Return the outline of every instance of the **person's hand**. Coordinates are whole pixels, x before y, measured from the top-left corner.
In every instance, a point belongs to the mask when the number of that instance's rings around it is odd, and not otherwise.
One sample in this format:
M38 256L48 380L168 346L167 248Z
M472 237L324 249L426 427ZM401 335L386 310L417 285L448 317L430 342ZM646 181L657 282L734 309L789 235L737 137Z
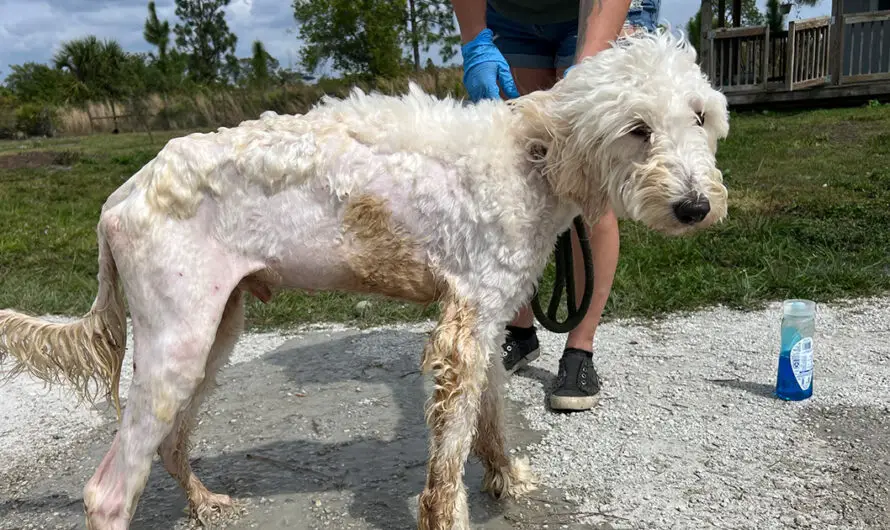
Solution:
M484 98L496 99L500 97L499 84L508 98L518 98L519 94L508 64L498 48L493 44L493 32L489 29L484 29L472 40L462 46L463 66L464 70L463 81L471 100L475 102Z

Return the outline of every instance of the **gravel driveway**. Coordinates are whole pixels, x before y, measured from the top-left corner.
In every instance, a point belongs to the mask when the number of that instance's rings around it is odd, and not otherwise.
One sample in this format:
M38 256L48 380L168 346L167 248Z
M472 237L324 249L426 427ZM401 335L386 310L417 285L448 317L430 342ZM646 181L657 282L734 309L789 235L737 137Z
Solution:
M543 356L511 379L508 390L510 447L527 455L545 486L523 502L498 504L478 492L482 467L471 460L466 476L474 527L498 530L544 528L600 529L723 528L741 529L818 528L833 529L890 528L890 391L890 297L819 306L814 398L792 404L773 399L780 313L778 302L764 310L744 313L719 308L652 322L616 321L601 326L595 362L603 380L603 401L594 411L565 415L545 410L546 392L555 373L563 337L543 332ZM227 492L245 503L241 516L227 525L231 528L323 528L396 529L413 527L415 496L423 487L427 446L422 407L431 386L417 371L420 351L430 324L360 331L340 326L310 328L290 335L246 334L220 377L221 386L203 409L192 455L196 472L212 490ZM22 377L0 387L0 529L83 529L81 490L109 445L116 424L110 409L79 406L68 396ZM132 529L184 528L184 498L172 480L156 461Z

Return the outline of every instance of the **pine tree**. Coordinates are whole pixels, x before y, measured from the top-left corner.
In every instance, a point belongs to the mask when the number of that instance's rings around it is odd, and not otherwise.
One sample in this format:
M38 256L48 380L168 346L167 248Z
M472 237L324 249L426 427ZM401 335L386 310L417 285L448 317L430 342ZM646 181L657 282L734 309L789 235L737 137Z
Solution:
M166 64L168 50L170 39L170 26L168 21L161 22L157 16L155 2L151 0L148 5L149 16L144 25L143 35L146 41L158 48L157 60L160 66Z
M455 47L459 44L460 39L456 29L453 11L449 0L408 0L408 12L407 37L412 49L415 72L421 70L420 52L422 48L424 52L428 52L431 46L437 44L441 45L440 56L444 63L455 57L456 52Z
M261 41L257 40L253 43L252 50L252 56L250 60L250 70L251 82L256 86L262 88L267 88L271 79L270 68L270 64L277 63L266 50Z
M446 0L293 0L294 15L299 27L299 35L304 44L301 54L301 65L309 71L316 71L325 61L329 61L335 68L348 74L367 74L373 76L389 77L397 75L406 61L404 49L410 50L411 59L407 59L416 71L422 68L420 54L436 44L441 45L441 56L444 61L450 60L456 53L455 47L459 42L450 1Z
M175 0L176 9L175 14L182 21L174 27L177 45L188 57L188 68L190 76L197 82L207 84L216 82L226 75L226 70L238 64L234 54L238 38L231 32L225 19L224 9L231 0Z
M770 29L770 32L781 32L784 28L784 14L781 13L778 0L767 0L766 5L766 9L765 20Z

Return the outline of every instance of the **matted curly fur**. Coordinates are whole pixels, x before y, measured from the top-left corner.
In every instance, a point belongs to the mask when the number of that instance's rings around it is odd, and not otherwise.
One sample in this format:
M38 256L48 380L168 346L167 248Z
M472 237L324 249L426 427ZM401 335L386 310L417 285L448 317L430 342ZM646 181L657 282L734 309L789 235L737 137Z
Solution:
M118 433L83 494L90 529L126 529L147 480L152 455L159 452L165 467L185 489L194 516L201 519L231 505L231 498L207 492L188 465L188 437L198 406L230 352L243 323L243 292L268 301L276 289L335 290L379 294L416 302L441 304L441 317L423 353L422 365L436 382L427 410L430 433L427 481L419 500L419 529L465 529L470 527L462 468L472 451L485 465L484 488L497 498L518 496L535 487L527 462L506 456L501 391L504 376L498 353L505 324L531 294L558 237L580 212L592 223L608 203L617 213L663 233L677 235L716 223L726 214L726 191L714 160L718 141L728 133L727 100L710 86L695 62L695 52L681 39L662 32L626 39L580 64L552 88L508 102L487 101L471 106L427 96L414 86L401 98L355 91L345 100L326 99L304 115L280 116L270 112L232 128L175 139L106 200L99 221L99 294L90 313L77 323L51 325L15 311L0 312L0 356L12 357L19 369L49 381L68 379L83 391L93 379L115 398L124 350L124 296L131 314L135 344L134 375Z

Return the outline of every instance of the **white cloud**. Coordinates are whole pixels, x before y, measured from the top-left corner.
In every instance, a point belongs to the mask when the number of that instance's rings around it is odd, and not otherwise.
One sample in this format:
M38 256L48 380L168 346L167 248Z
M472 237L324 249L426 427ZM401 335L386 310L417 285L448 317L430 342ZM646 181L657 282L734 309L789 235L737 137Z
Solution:
M233 0L228 7L228 11L233 17L236 22L239 22L250 18L253 6L253 0Z

